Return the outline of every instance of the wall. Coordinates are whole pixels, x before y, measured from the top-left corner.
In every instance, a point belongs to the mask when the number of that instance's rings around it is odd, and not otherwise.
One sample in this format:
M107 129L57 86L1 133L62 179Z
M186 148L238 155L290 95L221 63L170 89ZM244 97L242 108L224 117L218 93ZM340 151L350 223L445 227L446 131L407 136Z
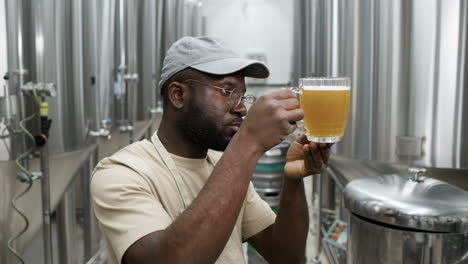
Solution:
M222 39L231 48L240 55L245 57L249 54L265 53L267 63L270 67L270 76L267 80L267 84L284 84L289 83L291 73L293 10L293 2L288 0L203 0L202 13L206 20L205 29L205 33L210 36L214 36Z

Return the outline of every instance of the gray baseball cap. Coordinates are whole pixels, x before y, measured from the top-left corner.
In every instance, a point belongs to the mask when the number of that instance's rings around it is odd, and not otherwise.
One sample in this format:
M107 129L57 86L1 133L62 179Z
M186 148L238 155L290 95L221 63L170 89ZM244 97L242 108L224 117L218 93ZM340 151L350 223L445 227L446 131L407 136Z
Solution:
M269 71L266 65L262 62L243 58L222 44L220 40L214 38L203 36L205 37L183 37L171 45L166 54L163 65L159 86L161 90L163 86L174 74L189 67L193 68L202 72L218 75L223 75L233 73L241 70L246 77L265 78L269 77Z

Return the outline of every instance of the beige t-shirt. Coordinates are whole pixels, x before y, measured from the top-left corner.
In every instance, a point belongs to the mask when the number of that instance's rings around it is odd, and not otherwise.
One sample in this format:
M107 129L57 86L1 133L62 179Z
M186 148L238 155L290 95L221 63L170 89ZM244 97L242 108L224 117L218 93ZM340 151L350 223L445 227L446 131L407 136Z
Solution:
M130 145L110 157L103 159L94 170L91 182L91 194L97 219L108 245L109 263L115 264L120 263L125 251L136 241L146 235L155 231L162 230L171 224L184 209L184 205L180 189L184 188L190 202L194 200L208 179L216 163L223 153L208 151L208 159L189 159L169 154L177 168L183 182L179 187L170 171L161 156L156 149L156 145L150 141L144 140ZM216 263L245 263L242 248L242 242L273 224L275 220L275 215L266 202L261 199L250 183L246 197L232 234ZM154 134L152 141L158 140Z

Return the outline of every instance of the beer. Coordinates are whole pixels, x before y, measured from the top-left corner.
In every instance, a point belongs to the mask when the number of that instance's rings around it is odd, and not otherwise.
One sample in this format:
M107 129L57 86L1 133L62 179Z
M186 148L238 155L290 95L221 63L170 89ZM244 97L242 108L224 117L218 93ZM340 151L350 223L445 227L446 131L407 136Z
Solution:
M301 88L302 92L300 96L300 103L301 107L304 111L304 127L309 140L316 142L335 142L341 140L345 129L348 115L350 98L350 86L302 86Z

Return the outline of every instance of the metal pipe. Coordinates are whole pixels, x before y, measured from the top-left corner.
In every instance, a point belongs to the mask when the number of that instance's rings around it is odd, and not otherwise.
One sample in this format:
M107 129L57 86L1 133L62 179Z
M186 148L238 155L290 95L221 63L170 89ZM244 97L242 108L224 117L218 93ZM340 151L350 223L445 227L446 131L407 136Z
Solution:
M94 131L98 131L102 128L101 120L103 120L100 106L101 100L101 90L96 77L99 71L98 68L99 63L98 56L98 32L96 24L98 26L97 17L98 16L97 11L98 9L96 0L87 2L90 6L86 11L90 12L89 17L91 23L87 26L90 33L92 58L92 67L93 69L91 83L94 92L93 95L94 111L93 115L94 119L93 128Z
M74 124L79 127L86 127L86 121L83 113L85 112L84 91L84 63L83 52L84 48L83 41L83 0L74 0L71 1L73 13L72 20L72 28L73 30L72 35L73 47L72 54L73 62L72 66L73 72L73 87L72 91L73 93L74 117ZM79 137L77 142L85 142L87 136L85 130L77 129L75 132L75 137Z
M75 217L75 204L74 189L72 189L76 186L72 182L64 194L60 203L56 211L57 219L58 246L59 263L73 264L77 263L76 253L76 248L74 228L76 224Z
M323 177L322 184L323 195L324 194L322 205L324 213L326 209L327 209L331 211L335 210L335 184L333 179L329 174L327 170L323 172L321 176Z
M119 87L120 106L121 124L121 129L124 133L126 131L124 127L128 126L125 121L126 105L125 98L126 89L126 85L124 77L126 70L126 57L125 24L125 0L119 0L119 23L118 27L119 33L120 62L117 72L117 80Z
M107 262L107 258L106 247L105 245L103 246L101 246L97 251L89 260L84 263L88 264L103 264Z
M83 220L84 246L84 260L86 261L92 257L92 242L91 223L92 211L91 213L90 191L89 187L90 181L89 182L90 162L85 162L82 167L81 173L82 193ZM91 157L87 158L90 159Z
M121 65L125 65L126 61L125 40L125 0L120 0L119 3L119 34L120 54L120 63Z
M10 72L18 78L13 78L8 82L12 85L10 86L17 95L18 117L14 123L13 130L18 129L18 122L26 118L26 104L24 96L20 89L24 83L24 77L28 72L25 68L25 63L24 44L27 40L25 34L24 18L25 8L23 1L6 1L7 25L9 35L15 37L14 44L12 45L8 45L8 52L15 57L15 58L7 64L15 65L13 66L13 70L9 69ZM11 158L16 159L20 154L25 152L27 148L26 142L26 138L20 134L19 138L15 140L19 141L19 147L12 147L12 153ZM21 162L24 167L28 169L28 162L26 158L25 160ZM36 8L40 8L41 6L34 2ZM14 25L10 27L8 24L10 23ZM43 30L38 29L40 33Z
M455 121L456 126L454 140L454 145L456 149L452 162L457 167L468 167L468 163L467 161L468 157L462 146L466 145L466 137L463 136L463 132L466 131L466 122L463 122L463 111L467 109L467 108L463 101L467 96L464 88L468 83L468 67L465 62L468 61L468 29L467 25L468 21L468 5L466 1L460 1L460 13L459 46L460 50L458 58L458 67L459 71L457 81L457 96L456 123Z
M316 249L316 255L312 260L313 263L321 263L320 259L321 247L321 224L320 219L321 221L322 199L322 176L321 174L317 174L313 176L316 181L315 187L313 193L314 197L318 190L317 200L317 204L316 202L318 208L316 210L316 229L315 227L316 233L316 239L315 243Z
M27 72L27 71L23 69L19 69L16 73L18 76L17 96L19 99L19 105L18 109L19 113L19 117L18 122L14 127L15 128L20 125L18 123L26 118L26 105L24 93L21 90L22 85L23 87L24 81L24 76ZM20 134L20 146L18 150L20 152L14 153L12 149L12 158L15 159L22 153L24 153L27 149L26 138L25 134ZM25 167L27 169L29 169L29 159L25 159L21 161L21 165Z
M85 262L92 258L94 251L97 250L99 242L97 223L93 212L90 197L90 175L93 168L97 165L98 153L98 149L97 144L90 154L87 161L83 164L81 177L82 189L83 222L84 236L84 260Z
M50 194L49 171L49 155L48 146L47 144L40 149L40 165L42 174L41 183L42 210L43 216L43 227L44 259L44 263L53 263L52 254L52 240L51 217Z
M157 108L159 102L162 98L160 96L160 91L159 86L160 74L162 69L163 57L164 52L165 54L164 45L164 37L165 37L163 33L164 29L163 25L164 21L163 17L164 11L164 1L157 1L157 18L156 23L157 27L156 38L156 56L155 77L155 88L156 86L155 95L155 101L156 105L153 107Z

